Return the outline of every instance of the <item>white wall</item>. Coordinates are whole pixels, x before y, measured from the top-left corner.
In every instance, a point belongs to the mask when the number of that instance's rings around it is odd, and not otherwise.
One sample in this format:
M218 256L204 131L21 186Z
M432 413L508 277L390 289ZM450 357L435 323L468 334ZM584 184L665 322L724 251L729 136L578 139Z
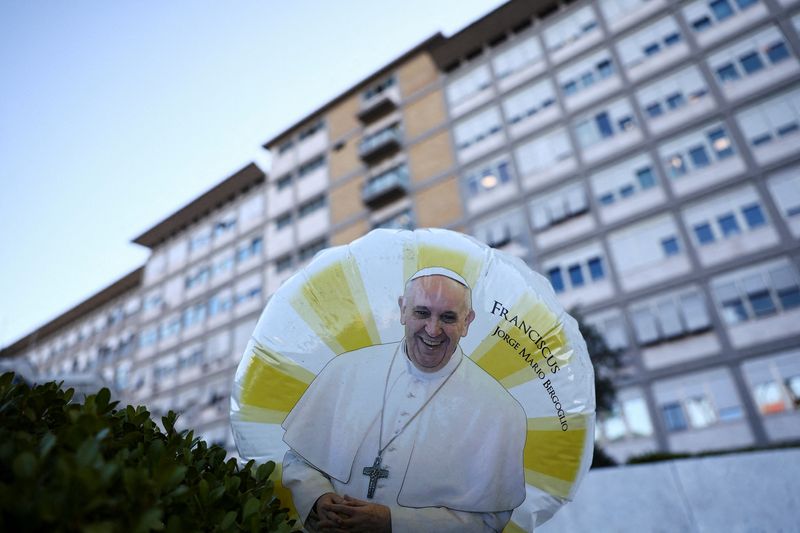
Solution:
M536 529L536 533L617 531L621 532L668 531L714 532L747 531L797 531L797 510L800 505L800 450L792 449L739 454L592 470L585 477L574 501L560 510L552 520Z

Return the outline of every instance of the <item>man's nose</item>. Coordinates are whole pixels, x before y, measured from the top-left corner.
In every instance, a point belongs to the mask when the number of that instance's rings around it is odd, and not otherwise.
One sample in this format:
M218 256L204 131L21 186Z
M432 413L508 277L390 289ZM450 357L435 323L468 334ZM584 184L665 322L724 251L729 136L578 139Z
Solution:
M426 323L426 332L429 336L434 337L438 336L441 332L441 328L438 320L434 318L430 318Z

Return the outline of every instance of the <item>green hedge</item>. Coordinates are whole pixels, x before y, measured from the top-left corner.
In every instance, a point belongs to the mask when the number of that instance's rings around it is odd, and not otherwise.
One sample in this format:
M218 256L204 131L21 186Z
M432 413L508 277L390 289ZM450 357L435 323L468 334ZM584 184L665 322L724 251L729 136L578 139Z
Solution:
M269 478L276 465L271 462L255 467L253 460L240 468L235 459L225 460L226 450L216 445L209 446L190 432L175 430L176 413L171 412L161 419L164 431L159 428L145 408L129 406L119 409L105 388L81 403L70 403L73 393L52 382L30 387L23 383L14 383L13 373L0 376L0 531L79 531L89 533L166 531L171 532L202 531L265 531L288 532L294 530L294 522L275 496L273 483Z

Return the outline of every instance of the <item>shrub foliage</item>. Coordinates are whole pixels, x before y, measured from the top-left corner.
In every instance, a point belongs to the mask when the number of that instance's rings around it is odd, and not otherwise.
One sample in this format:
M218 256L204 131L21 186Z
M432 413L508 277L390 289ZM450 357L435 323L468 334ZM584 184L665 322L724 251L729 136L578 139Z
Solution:
M85 399L84 403L71 403L73 389L63 390L54 382L30 387L23 383L13 383L13 373L0 376L0 531L79 531L87 533L164 531L169 532L202 531L292 531L294 523L275 496L273 484L269 478L276 465L270 462L257 466L251 461L241 468L235 459L225 460L226 450L216 445L209 446L190 432L175 430L176 414L172 411L162 418L163 432L143 406L117 408L118 402L111 402L109 390L105 388Z

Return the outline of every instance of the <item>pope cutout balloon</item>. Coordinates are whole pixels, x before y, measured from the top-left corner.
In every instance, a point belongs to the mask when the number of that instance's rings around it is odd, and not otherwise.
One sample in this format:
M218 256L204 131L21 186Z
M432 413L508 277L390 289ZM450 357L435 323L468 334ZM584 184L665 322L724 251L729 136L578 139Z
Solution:
M591 462L594 432L594 382L591 361L575 320L563 311L549 283L522 261L461 234L447 230L430 229L413 231L375 230L350 244L324 250L273 294L261 316L236 373L231 406L232 429L240 457L282 464L281 500L292 507L308 530L331 525L345 530L357 524L391 524L392 531L492 531L533 531L573 497Z

